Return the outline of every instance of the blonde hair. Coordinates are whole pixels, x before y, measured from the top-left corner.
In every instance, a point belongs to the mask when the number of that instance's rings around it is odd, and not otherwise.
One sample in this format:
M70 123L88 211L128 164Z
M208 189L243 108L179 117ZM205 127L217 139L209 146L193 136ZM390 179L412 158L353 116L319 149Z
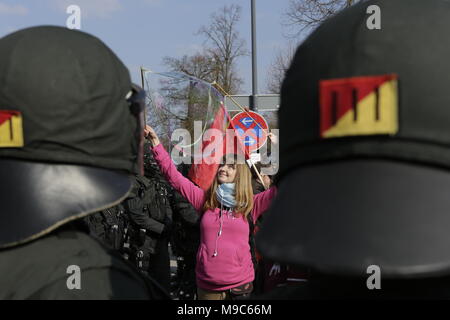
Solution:
M252 176L250 170L245 163L243 164L235 164L236 168L236 175L234 180L236 195L235 193L236 206L234 209L235 212L242 214L245 220L253 208L253 199ZM220 204L216 198L216 191L219 185L217 174L211 186L208 190L206 194L206 200L203 208L204 211L209 210L213 210L216 208L220 207Z

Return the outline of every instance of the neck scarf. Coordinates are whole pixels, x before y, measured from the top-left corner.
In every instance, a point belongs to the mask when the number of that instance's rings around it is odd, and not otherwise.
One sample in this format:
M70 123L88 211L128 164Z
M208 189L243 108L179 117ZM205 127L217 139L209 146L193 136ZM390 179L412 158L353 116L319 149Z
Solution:
M235 193L235 183L221 183L216 190L216 198L222 205L230 208L234 208L236 206Z

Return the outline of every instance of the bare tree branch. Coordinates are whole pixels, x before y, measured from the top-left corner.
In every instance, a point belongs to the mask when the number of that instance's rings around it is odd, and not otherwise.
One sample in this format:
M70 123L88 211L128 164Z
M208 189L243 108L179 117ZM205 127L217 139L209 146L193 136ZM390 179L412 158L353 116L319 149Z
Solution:
M304 31L311 31L324 21L341 10L346 8L362 0L290 0L288 8L283 15L283 25L290 29L291 33L287 35L287 39L294 39L298 40ZM267 86L268 91L272 93L279 93L285 73L289 66L295 52L296 45L290 43L286 48L277 52L271 65L269 71Z
M245 42L240 36L236 28L240 18L241 7L234 5L222 7L218 12L212 14L209 24L201 27L197 33L205 37L204 50L193 55L185 55L179 58L165 57L162 62L172 71L182 72L210 83L216 81L230 94L237 94L243 82L237 71L236 62L239 57L247 54ZM167 82L159 89L170 109L160 105L159 110L155 110L155 115L151 122L157 128L161 128L161 132L170 132L170 127L183 128L193 131L193 120L204 118L208 103L206 96L201 94L194 81L187 81L180 83L174 80Z
M293 32L287 37L298 38L303 31L307 30L311 30L315 28L324 21L336 13L362 0L290 0L288 8L283 16L284 20L283 25L290 28Z
M210 24L199 29L198 34L205 36L205 44L209 46L207 50L214 59L214 64L217 77L217 81L229 94L237 93L243 80L237 75L235 63L237 59L242 56L248 55L245 45L245 41L241 39L235 27L240 20L241 7L237 5L225 6L211 16Z
M289 43L287 47L283 49L279 49L275 55L274 59L269 68L268 73L267 92L272 93L279 94L280 92L282 82L284 78L286 72L290 65L292 60L295 53L296 45L293 43Z

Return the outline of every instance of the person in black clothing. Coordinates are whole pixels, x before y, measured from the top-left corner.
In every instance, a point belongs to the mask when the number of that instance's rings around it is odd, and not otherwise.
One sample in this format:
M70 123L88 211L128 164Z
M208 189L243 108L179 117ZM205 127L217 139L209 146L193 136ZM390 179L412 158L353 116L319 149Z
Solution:
M48 26L25 29L0 38L0 197L1 208L0 219L0 299L144 299L167 298L167 293L155 282L144 278L115 252L88 235L81 218L116 205L126 198L131 186L129 175L139 173L143 134L143 91L131 83L128 70L110 49L98 39L83 32Z
M200 241L199 216L197 212L191 204L177 191L172 189L171 205L173 212L173 230L170 241L173 253L177 258L177 267L176 274L172 282L173 291L176 297L182 300L195 300L197 290L195 278L195 273L196 255ZM186 164L180 164L177 169L187 178L190 166Z
M282 84L279 114L281 135L280 154L279 191L256 239L263 256L292 265L310 267L311 273L308 285L288 293L291 298L354 298L422 299L450 297L450 196L450 97L448 86L450 79L450 40L447 33L450 28L450 2L442 0L427 1L415 0L371 0L361 1L333 16L318 27L298 48ZM410 17L421 17L412 22Z
M119 251L125 259L132 263L145 275L157 279L159 284L168 292L173 291L177 297L189 299L194 297L195 289L195 254L199 243L198 215L193 207L177 192L167 183L153 159L153 155L148 152L144 152L144 175L135 175L132 180L133 187L125 200L120 204L89 216L85 218L91 234L107 245ZM175 256L179 257L175 287L171 290L169 242L171 242ZM144 143L144 150L148 150L148 144Z
M146 180L146 187L141 196L143 208L142 209L144 220L138 220L136 215L132 216L131 218L141 230L145 229L145 240L152 245L143 248L145 258L149 257L147 265L143 267L149 275L159 280L159 282L169 293L170 289L170 269L169 242L172 231L172 209L170 203L170 195L172 189L165 179L156 163L150 150L150 145L147 140L144 146L144 176L138 180Z

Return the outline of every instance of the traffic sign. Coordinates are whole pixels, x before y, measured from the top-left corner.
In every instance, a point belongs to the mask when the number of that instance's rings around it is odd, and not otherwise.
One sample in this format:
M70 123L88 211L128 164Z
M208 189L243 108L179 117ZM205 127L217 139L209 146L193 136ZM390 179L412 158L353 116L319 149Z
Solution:
M275 111L279 109L280 99L278 94L266 94L262 95L256 95L254 99L257 99L257 109L260 111ZM237 111L242 111L232 100L236 101L240 106L245 107L250 107L250 95L231 95L229 96L225 96L224 103L229 113L230 112Z
M267 121L260 115L258 113L250 111L246 112L237 113L231 120L230 128L234 128L236 131L238 136L241 140L246 150L246 152L250 153L257 150L263 146L267 142L268 126Z

